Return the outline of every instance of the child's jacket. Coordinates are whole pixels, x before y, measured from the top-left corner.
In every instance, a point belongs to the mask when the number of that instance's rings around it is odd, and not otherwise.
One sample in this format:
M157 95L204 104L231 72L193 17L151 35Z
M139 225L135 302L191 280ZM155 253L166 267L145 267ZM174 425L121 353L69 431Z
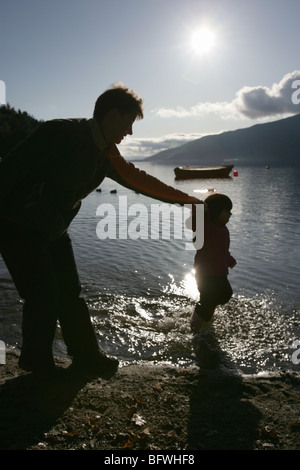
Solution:
M194 265L198 274L203 275L210 275L219 276L228 274L228 268L234 266L236 262L234 258L229 252L230 240L229 231L227 227L218 225L212 222L208 218L205 219L204 232L204 244L202 248L196 252Z

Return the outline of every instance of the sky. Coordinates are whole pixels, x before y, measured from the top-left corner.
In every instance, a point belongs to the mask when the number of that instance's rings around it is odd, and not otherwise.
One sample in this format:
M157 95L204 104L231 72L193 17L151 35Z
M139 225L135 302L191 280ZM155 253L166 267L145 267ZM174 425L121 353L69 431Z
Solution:
M166 148L179 145L202 136L251 126L258 123L280 119L300 112L300 72L299 53L300 31L300 0L120 0L0 0L0 104L8 104L41 120L78 117L91 118L95 101L100 94L117 82L121 82L144 99L144 119L134 124L134 134L127 137L119 147L124 157L146 157Z

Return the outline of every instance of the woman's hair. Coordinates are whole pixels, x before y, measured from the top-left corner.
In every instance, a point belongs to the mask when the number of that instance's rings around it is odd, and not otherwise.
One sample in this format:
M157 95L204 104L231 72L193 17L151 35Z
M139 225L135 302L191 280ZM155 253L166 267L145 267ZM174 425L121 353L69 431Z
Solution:
M102 94L98 98L95 104L93 117L98 120L102 120L108 113L111 110L115 108L119 110L120 114L123 115L127 113L132 113L136 115L136 119L143 119L143 101L134 91L127 88L121 83L115 83L112 88L107 90Z
M221 212L225 209L230 210L232 209L232 202L228 196L222 194L216 193L214 193L206 198L204 202L207 206L209 211L209 216L212 220L213 219L217 218Z

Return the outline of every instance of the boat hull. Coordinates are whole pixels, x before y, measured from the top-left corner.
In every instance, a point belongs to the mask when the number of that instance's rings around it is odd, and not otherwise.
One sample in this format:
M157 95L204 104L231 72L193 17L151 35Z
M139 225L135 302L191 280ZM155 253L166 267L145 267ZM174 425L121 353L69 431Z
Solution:
M223 165L225 166L209 167L176 167L174 170L176 179L189 179L210 178L224 178L229 177L230 173L234 166L235 165Z

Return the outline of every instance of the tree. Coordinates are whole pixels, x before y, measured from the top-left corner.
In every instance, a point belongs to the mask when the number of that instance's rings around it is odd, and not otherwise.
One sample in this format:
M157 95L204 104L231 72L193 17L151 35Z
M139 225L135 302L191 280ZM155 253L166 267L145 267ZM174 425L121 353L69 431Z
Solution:
M0 157L2 157L23 140L37 128L42 122L29 115L26 111L24 113L20 110L16 111L16 110L8 104L0 106Z

